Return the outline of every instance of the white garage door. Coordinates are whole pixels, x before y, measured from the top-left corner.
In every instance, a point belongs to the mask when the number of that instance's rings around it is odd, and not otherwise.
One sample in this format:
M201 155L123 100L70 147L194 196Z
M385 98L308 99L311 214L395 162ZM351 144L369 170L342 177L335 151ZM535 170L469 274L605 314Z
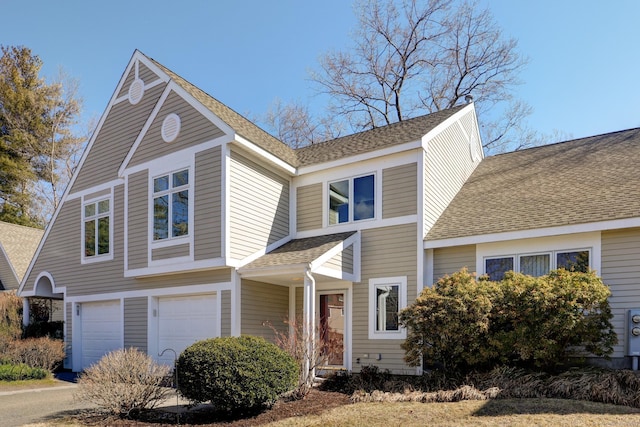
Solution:
M218 332L217 323L216 300L215 294L201 294L203 295L191 296L161 297L158 301L158 345L159 353L168 348L175 350L178 355L187 347L197 341L217 336ZM173 352L166 352L159 361L173 366L174 358Z
M85 369L100 360L102 356L111 351L122 347L122 322L119 301L107 301L103 302L81 303L81 325L82 335L81 351L82 369Z

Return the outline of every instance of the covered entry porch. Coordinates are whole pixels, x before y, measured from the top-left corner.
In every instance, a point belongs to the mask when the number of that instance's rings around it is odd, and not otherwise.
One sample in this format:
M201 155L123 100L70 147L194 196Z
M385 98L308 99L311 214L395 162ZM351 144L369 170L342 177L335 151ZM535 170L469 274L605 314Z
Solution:
M290 336L297 333L296 340L304 342L305 352L305 370L311 377L315 376L315 367L326 369L352 369L351 351L352 285L360 280L360 233L355 231L293 240L238 269L242 282L251 281L280 286L288 288L288 310L287 317Z

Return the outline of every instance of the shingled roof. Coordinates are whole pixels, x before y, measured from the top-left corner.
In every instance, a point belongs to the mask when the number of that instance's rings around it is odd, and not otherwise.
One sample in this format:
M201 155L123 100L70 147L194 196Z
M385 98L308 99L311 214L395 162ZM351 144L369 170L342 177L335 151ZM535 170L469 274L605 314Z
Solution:
M305 166L335 160L384 148L418 140L449 117L466 106L467 104L460 105L453 108L414 118L320 143L314 144L294 150L256 125L252 122L153 59L148 58L164 72L177 84L232 128L241 136L294 167Z
M470 177L427 235L429 241L568 225L629 218L640 216L640 128L584 138L485 158Z
M21 281L33 257L44 232L43 230L0 221L0 243L10 262L16 274L17 282Z
M469 104L464 104L452 108L425 115L350 135L300 148L296 150L300 166L304 166L343 158L405 143L419 140L426 134L448 118Z
M250 270L256 268L261 268L285 265L308 264L356 233L356 231L339 233L292 240L267 254L246 265L242 270Z

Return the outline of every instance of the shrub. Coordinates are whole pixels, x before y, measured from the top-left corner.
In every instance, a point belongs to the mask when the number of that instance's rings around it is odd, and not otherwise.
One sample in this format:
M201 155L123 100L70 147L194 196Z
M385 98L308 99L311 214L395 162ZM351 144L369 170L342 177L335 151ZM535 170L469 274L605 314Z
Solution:
M587 352L594 355L609 357L617 340L611 321L612 316L608 301L609 290L594 273L569 272L564 270L553 271L549 275L536 278L509 271L501 282L478 281L465 270L443 278L432 288L426 288L414 303L401 312L400 321L408 330L406 341L402 345L407 363L416 366L422 361L439 366L449 371L456 370L487 369L501 363L511 365L552 370Z
M79 400L91 402L111 414L123 418L127 417L134 418L139 415L141 410L153 408L168 397L169 389L163 387L165 380L171 371L168 366L155 363L151 357L134 348L116 350L106 355L79 376L76 396Z
M22 332L22 299L16 295L15 291L9 291L7 292L0 292L0 345L5 344L19 338Z
M401 312L400 321L407 329L407 338L401 345L405 352L405 359L408 364L416 366L423 362L427 365L438 365L448 370L467 369L471 367L486 365L495 357L493 349L487 345L490 316L497 288L489 282L477 282L473 276L464 269L459 272L441 279L431 288L425 288L415 302Z
M0 364L0 381L16 381L25 380L42 379L47 378L50 374L47 370L31 367L24 364Z
M183 351L178 360L178 380L180 393L185 397L195 402L205 402L209 401L219 409L231 412L256 409L274 403L279 396L295 387L298 377L298 366L293 358L275 345L262 338L247 336L209 339L197 342Z
M46 337L63 340L63 329L64 323L61 321L32 321L24 328L23 335L24 338L33 338Z
M9 345L6 354L7 359L16 364L25 364L31 367L38 368L48 371L51 371L65 358L64 343L60 340L44 337L42 338L34 338L12 341Z

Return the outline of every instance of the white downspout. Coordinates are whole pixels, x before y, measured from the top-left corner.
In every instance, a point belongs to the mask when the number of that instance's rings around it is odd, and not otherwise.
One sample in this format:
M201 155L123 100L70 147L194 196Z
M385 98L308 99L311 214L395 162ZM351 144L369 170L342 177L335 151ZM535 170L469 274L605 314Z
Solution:
M308 266L305 270L304 287L304 292L303 296L304 302L304 317L303 334L308 345L307 352L304 363L304 369L305 382L310 383L315 377L315 369L311 370L312 364L312 360L315 350L315 291L316 283Z

